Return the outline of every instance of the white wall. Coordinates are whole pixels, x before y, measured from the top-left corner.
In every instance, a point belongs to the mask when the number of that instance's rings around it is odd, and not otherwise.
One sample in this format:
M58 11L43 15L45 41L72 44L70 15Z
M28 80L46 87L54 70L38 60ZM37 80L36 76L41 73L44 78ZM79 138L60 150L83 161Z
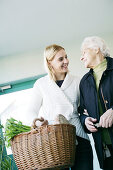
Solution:
M41 74L44 72L43 64L43 60L42 51L38 50L37 52L24 53L19 55L8 56L1 58L0 59L0 84L17 80L21 80L21 79L30 77Z

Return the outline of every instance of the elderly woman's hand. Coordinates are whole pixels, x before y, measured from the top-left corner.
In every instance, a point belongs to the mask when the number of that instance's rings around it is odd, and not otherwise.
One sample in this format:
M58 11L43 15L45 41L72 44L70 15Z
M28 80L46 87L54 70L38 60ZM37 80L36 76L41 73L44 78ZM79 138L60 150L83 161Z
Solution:
M113 110L112 109L108 109L100 118L99 125L100 127L107 128L111 127L113 124Z

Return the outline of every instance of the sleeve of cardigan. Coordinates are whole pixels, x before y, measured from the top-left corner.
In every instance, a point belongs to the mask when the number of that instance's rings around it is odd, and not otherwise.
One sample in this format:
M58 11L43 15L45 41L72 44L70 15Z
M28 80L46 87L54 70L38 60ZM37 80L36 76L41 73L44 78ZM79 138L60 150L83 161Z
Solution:
M29 97L29 102L26 104L24 112L24 117L26 117L26 124L31 126L34 119L37 118L42 104L42 99L43 101L42 95L40 89L39 85L38 87L38 82L36 82L33 87L32 90L31 95Z
M87 128L85 125L85 120L88 116L84 114L82 113L84 113L84 109L86 109L85 106L84 98L83 95L82 91L81 82L79 87L80 91L80 104L78 108L78 112L80 115L80 120L83 127L86 133L91 133Z
M30 112L37 115L37 117L42 104L42 100L43 100L40 88L37 82L34 84L34 86L32 90L30 101L29 106L28 107Z

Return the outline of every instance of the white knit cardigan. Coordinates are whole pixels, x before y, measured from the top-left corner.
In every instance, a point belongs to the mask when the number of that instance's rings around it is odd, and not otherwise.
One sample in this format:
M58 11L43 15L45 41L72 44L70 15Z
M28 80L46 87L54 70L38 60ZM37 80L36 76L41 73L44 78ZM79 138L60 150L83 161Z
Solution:
M89 140L88 136L84 131L80 122L79 117L77 112L77 108L79 103L79 80L77 77L73 76L68 73L65 78L61 87L58 86L54 81L49 78L49 75L48 75L37 80L34 85L32 94L27 113L31 115L30 116L31 123L33 119L37 117L41 117L41 116L48 120L50 124L52 123L56 116L56 115L61 114L65 116L70 123L76 126L76 134L81 137Z

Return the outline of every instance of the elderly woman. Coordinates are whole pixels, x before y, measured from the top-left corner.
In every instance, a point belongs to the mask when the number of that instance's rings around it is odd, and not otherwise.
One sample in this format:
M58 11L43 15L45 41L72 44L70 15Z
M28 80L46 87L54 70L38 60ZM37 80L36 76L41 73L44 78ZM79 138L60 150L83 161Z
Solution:
M31 116L30 115L31 119L32 119L36 117L42 117L48 121L50 125L53 122L55 118L58 114L62 114L69 122L75 126L76 126L76 132L78 144L76 148L76 155L75 166L71 168L74 170L93 170L93 159L92 150L89 139L86 133L85 133L81 124L77 110L79 101L79 81L77 77L70 75L68 70L69 60L67 56L66 52L64 48L58 45L53 44L47 47L46 48L44 52L44 57L45 65L47 72L47 76L41 78L36 81L33 88L33 93L32 95L30 104L28 108L28 112Z
M82 54L81 60L83 61L86 68L90 68L89 72L85 74L81 80L80 85L80 108L79 106L80 119L84 128L86 132L91 133L92 133L94 140L97 154L100 165L101 168L105 170L113 170L113 60L110 56L109 51L103 39L99 38L101 37L91 36L93 37L89 37L85 38L82 44L81 50Z

